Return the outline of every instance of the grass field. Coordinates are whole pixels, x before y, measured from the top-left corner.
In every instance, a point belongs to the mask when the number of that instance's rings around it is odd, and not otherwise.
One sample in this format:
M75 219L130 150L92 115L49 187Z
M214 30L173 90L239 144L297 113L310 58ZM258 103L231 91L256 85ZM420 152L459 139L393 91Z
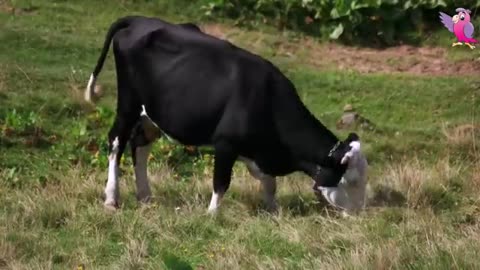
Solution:
M83 103L83 90L100 52L106 30L117 17L130 14L152 15L178 22L188 20L174 4L157 5L147 1L72 1L0 1L0 269L72 269L81 264L89 269L480 269L480 201L480 120L480 80L472 68L468 74L453 72L460 65L475 65L480 49L450 48L451 41L442 34L429 40L429 45L446 48L441 60L452 70L449 74L396 72L364 72L360 69L343 69L334 60L342 54L321 53L325 45L292 33L279 33L267 28L255 31L236 28L230 24L200 24L206 29L270 59L293 81L306 104L323 123L333 130L345 103L351 103L366 117L377 125L376 131L358 131L370 164L368 209L358 217L342 218L312 195L310 180L302 174L293 174L278 180L280 213L275 216L264 213L259 183L250 177L241 163L236 166L232 185L217 216L206 215L211 189L211 156L191 157L182 154L182 148L162 140L155 145L149 168L154 197L152 205L141 206L136 203L131 161L128 152L124 158L121 179L121 209L114 213L104 210L102 202L107 166L106 137L115 109L115 75L111 53L99 80L104 95L96 107ZM374 61L365 61L365 65L398 66L403 57ZM374 53L353 62L374 59ZM342 139L349 132L334 130Z

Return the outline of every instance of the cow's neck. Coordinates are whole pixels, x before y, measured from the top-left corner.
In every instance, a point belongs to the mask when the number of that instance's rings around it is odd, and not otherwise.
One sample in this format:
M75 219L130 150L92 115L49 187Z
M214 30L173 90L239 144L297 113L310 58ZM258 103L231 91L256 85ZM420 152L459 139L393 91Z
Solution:
M313 162L324 159L340 140L327 128L310 113L298 96L295 91L283 91L279 91L273 100L274 104L274 116L276 119L277 126L280 136L293 155L301 157Z
M329 153L336 146L339 141L337 137L319 121L305 108L305 112L291 118L292 123L290 124L297 126L292 131L291 137L296 141L293 145L295 146L295 150L298 154L307 158L316 160L325 158Z

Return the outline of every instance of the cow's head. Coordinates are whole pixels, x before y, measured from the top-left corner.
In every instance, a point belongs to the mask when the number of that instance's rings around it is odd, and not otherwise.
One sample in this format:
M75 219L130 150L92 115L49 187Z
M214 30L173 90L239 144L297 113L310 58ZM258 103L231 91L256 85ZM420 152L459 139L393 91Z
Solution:
M322 164L318 166L314 177L315 183L314 189L317 190L318 186L329 187L333 187L337 186L349 167L350 161L355 160L360 153L360 141L359 136L355 133L350 133L344 141L340 141L331 149L326 158L324 158Z

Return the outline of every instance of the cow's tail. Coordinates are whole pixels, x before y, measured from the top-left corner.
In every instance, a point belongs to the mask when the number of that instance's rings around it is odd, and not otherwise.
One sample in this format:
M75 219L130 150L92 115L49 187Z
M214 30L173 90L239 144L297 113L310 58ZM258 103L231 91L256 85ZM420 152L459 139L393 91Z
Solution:
M103 48L100 56L97 61L95 68L89 79L89 81L84 93L84 99L88 102L92 102L92 99L95 93L95 86L97 77L103 67L103 65L109 50L110 44L115 34L120 30L129 26L131 21L134 17L125 17L119 19L111 25L106 35Z

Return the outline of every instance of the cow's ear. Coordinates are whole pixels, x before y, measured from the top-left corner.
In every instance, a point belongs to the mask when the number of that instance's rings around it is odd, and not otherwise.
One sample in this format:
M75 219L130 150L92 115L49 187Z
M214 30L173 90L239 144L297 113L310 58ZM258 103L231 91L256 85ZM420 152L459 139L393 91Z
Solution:
M356 141L360 141L360 139L359 135L354 132L350 132L345 140L345 142L348 146L351 142Z

